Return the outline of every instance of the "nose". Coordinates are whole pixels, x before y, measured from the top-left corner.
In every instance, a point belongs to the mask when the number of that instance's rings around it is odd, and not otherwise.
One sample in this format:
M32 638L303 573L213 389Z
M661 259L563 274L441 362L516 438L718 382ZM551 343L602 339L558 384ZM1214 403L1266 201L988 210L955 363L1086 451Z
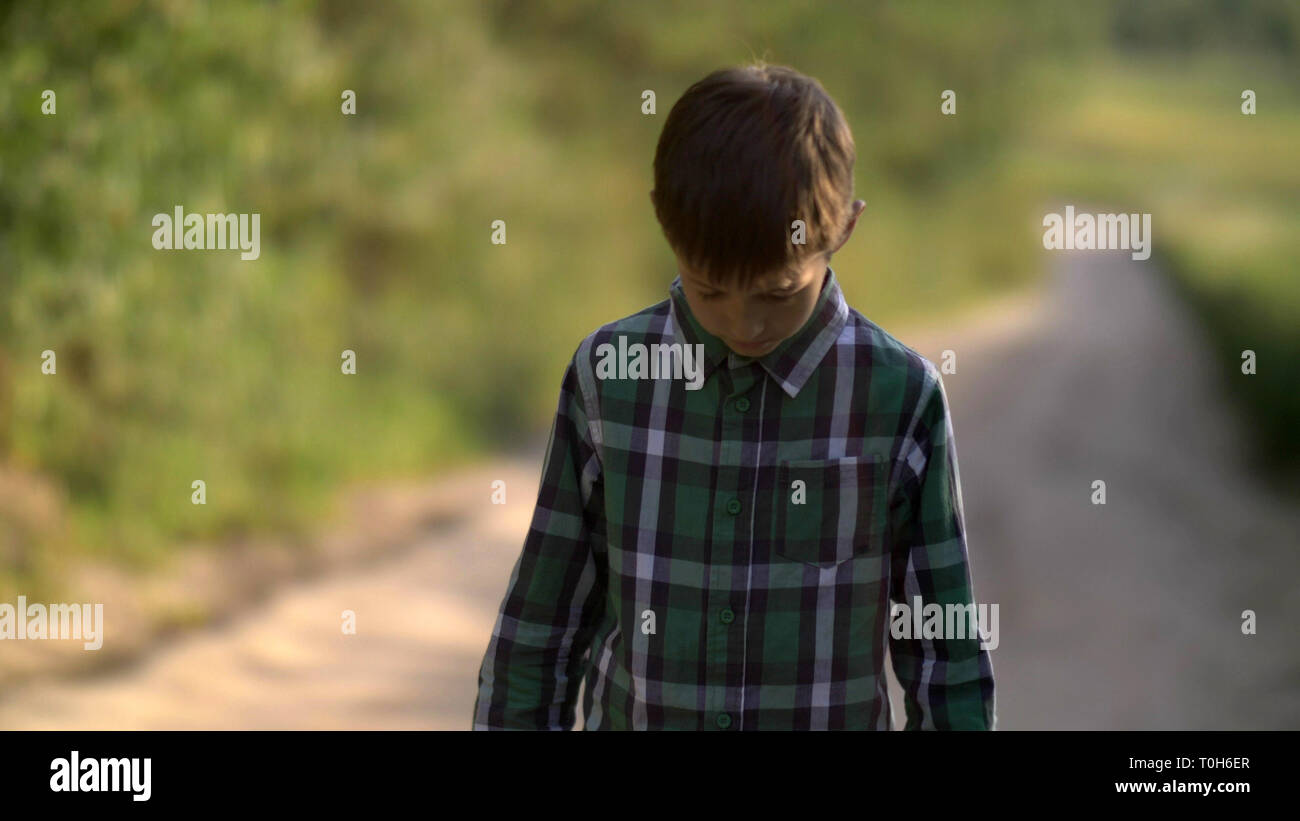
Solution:
M733 308L728 318L728 325L733 340L742 343L756 342L760 340L764 331L764 321L761 315L741 305Z

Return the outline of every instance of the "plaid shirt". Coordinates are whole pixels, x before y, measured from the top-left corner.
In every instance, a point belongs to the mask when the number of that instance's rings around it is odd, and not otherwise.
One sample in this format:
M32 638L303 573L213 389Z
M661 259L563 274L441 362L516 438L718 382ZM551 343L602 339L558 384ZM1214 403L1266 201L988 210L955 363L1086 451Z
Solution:
M473 729L572 729L581 681L585 729L890 729L891 713L884 672L885 642L904 692L908 729L994 729L992 663L977 634L966 638L891 638L889 601L945 605L973 603L957 461L946 393L936 367L848 306L829 266L815 310L802 329L759 360L737 356L692 317L678 277L665 301L598 329L583 341L565 371L532 522L513 570L479 674ZM619 345L703 344L705 382L692 391L684 378L600 378L601 344Z

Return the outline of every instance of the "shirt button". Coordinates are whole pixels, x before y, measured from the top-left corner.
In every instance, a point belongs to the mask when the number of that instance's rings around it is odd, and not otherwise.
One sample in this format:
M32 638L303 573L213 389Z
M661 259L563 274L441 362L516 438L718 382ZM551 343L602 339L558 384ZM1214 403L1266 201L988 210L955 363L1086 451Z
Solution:
M731 624L734 620L734 612L729 608L724 608L720 613L720 619L723 624Z
M728 729L731 725L731 718L729 714L725 713L720 713L716 719L717 726L722 729Z
M727 502L726 507L727 512L732 515L738 515L742 510L742 504L740 500L736 498L733 498Z
M750 407L750 403L747 397L739 397L734 404L736 410L741 413L744 413L748 411Z

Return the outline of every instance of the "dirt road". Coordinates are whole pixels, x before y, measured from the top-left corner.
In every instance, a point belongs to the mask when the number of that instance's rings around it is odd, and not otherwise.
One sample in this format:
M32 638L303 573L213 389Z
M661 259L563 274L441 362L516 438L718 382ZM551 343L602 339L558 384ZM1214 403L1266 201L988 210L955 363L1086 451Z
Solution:
M1238 433L1212 378L1205 346L1163 283L1124 253L1062 254L1043 292L951 328L896 334L937 363L946 348L956 352L958 372L944 376L952 402L977 600L1000 607L1000 645L993 654L1000 729L1300 729L1300 511L1257 484L1241 459ZM0 727L11 729L468 729L478 669L508 577L527 527L539 472L538 452L496 462L465 477L482 485L481 504L458 528L433 532L365 570L289 586L240 618L161 648L137 666L93 679L25 684L0 702ZM1250 608L1258 616L1258 635L1241 635L1241 613ZM506 480L507 505L490 504L490 481ZM346 636L340 629L343 610L356 612L357 633ZM1091 504L1093 480L1106 481L1106 505Z

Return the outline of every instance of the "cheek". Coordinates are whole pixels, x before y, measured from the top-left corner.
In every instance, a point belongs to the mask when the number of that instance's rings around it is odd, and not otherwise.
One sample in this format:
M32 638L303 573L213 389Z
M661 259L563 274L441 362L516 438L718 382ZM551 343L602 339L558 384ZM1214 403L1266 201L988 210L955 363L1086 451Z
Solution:
M725 311L719 308L715 302L703 302L698 307L693 309L696 319L705 330L714 336L725 337L728 333L728 323Z
M736 303L731 303L720 300L716 300L703 303L697 316L706 327L714 331L727 330L734 320L742 319L751 312L752 308Z
M799 304L791 307L781 315L780 320L783 333L788 336L798 331L809 318L816 303L815 299L805 300Z
M718 311L712 303L705 302L698 305L694 310L697 319L705 329L716 335L716 331L718 328Z

